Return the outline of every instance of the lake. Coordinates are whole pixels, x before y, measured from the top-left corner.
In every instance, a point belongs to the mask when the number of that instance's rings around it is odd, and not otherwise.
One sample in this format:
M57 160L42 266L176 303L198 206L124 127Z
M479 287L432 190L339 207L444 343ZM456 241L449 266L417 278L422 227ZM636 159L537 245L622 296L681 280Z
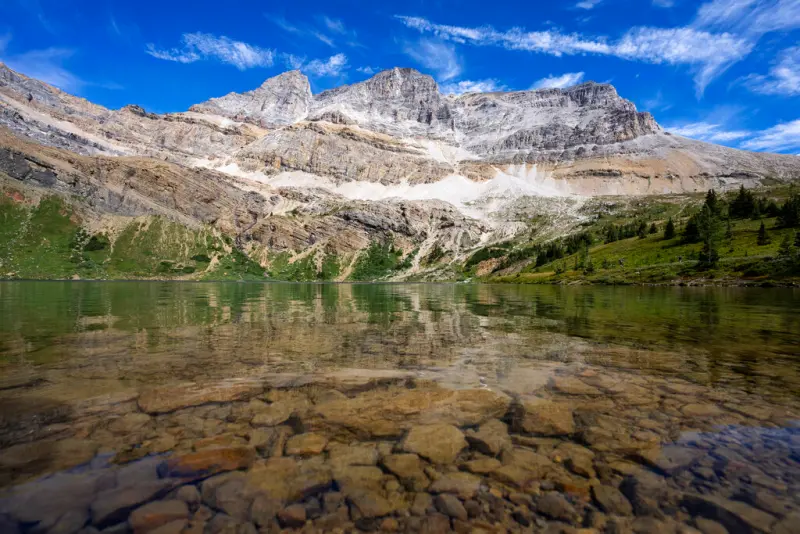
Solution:
M599 532L676 532L683 528L711 532L796 532L800 514L800 289L685 287L581 287L445 284L299 284L140 282L0 282L0 488L0 530L45 532L146 531L237 532L303 527L316 529L537 531L584 527Z

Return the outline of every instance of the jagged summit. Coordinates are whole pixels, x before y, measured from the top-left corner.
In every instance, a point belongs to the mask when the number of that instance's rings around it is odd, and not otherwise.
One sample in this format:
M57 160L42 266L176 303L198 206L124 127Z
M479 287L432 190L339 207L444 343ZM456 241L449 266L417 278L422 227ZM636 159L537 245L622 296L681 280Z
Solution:
M237 120L252 122L266 127L293 123L307 116L312 95L308 78L297 70L291 70L268 79L259 88L243 93L230 93L225 96L211 99L191 107L190 111L215 114Z
M433 77L411 68L393 68L378 73L368 79L312 95L308 78L296 69L270 78L251 91L233 93L192 106L188 113L153 114L133 105L114 111L90 103L4 67L0 69L0 122L18 135L46 144L85 154L142 155L192 166L209 166L235 174L265 176L298 171L340 182L431 183L453 176L482 181L507 173L523 176L544 171L562 183L546 190L599 194L623 191L642 193L693 190L711 185L722 187L738 181L793 177L800 166L797 157L749 153L666 134L648 112L641 112L609 83L586 82L572 87L521 91L443 95Z

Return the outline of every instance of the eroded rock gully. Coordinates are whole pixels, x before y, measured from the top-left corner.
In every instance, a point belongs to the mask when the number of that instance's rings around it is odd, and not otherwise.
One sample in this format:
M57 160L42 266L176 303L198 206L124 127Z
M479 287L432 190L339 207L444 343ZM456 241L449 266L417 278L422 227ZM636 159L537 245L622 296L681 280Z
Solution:
M0 452L0 471L5 488L0 504L0 530L6 532L98 533L205 533L406 531L410 532L685 533L795 533L800 523L800 430L796 405L776 404L740 390L711 389L679 380L575 365L557 371L541 388L522 397L483 389L451 390L411 378L317 381L294 387L252 382L168 385L76 409L66 419L35 431Z

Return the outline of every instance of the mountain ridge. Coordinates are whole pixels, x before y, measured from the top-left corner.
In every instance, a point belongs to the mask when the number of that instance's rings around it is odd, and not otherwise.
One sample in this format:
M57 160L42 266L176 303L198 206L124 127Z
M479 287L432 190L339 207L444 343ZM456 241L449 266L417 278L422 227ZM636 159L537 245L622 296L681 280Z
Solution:
M0 66L0 185L10 196L54 194L79 203L88 220L122 217L165 217L190 226L213 227L265 268L283 260L321 263L335 257L343 277L372 242L392 243L407 256L410 274L424 268L428 255L454 262L478 246L535 232L541 239L573 232L588 216L580 208L593 195L656 195L789 182L800 178L800 157L746 152L671 135L608 84L589 82L564 89L443 95L434 79L413 69L391 69L357 83L313 94L306 77L295 70L267 79L255 90L216 97L178 113L154 114L134 104L112 111ZM543 217L550 222L548 228L534 223Z

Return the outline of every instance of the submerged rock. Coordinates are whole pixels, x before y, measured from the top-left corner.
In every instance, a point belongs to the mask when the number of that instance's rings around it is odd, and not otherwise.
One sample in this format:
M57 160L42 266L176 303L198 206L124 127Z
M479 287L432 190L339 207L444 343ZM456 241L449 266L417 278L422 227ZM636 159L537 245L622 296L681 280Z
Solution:
M576 430L572 410L567 404L538 398L536 399L526 399L515 406L512 426L515 432L547 436L559 436L573 434Z
M141 410L149 414L167 413L183 408L211 403L220 403L246 399L263 392L263 387L257 384L240 382L230 383L221 382L212 384L192 384L161 386L144 390L138 398L138 405Z
M403 450L418 454L435 463L447 464L453 463L458 455L467 445L464 435L457 427L447 424L418 425L411 429L402 444Z
M361 438L400 437L408 430L419 425L444 424L458 427L479 425L485 421L504 416L511 401L506 397L487 390L470 390L420 389L416 390L381 390L369 391L348 399L335 400L313 408L304 422L310 430L326 430L336 434L353 434Z

